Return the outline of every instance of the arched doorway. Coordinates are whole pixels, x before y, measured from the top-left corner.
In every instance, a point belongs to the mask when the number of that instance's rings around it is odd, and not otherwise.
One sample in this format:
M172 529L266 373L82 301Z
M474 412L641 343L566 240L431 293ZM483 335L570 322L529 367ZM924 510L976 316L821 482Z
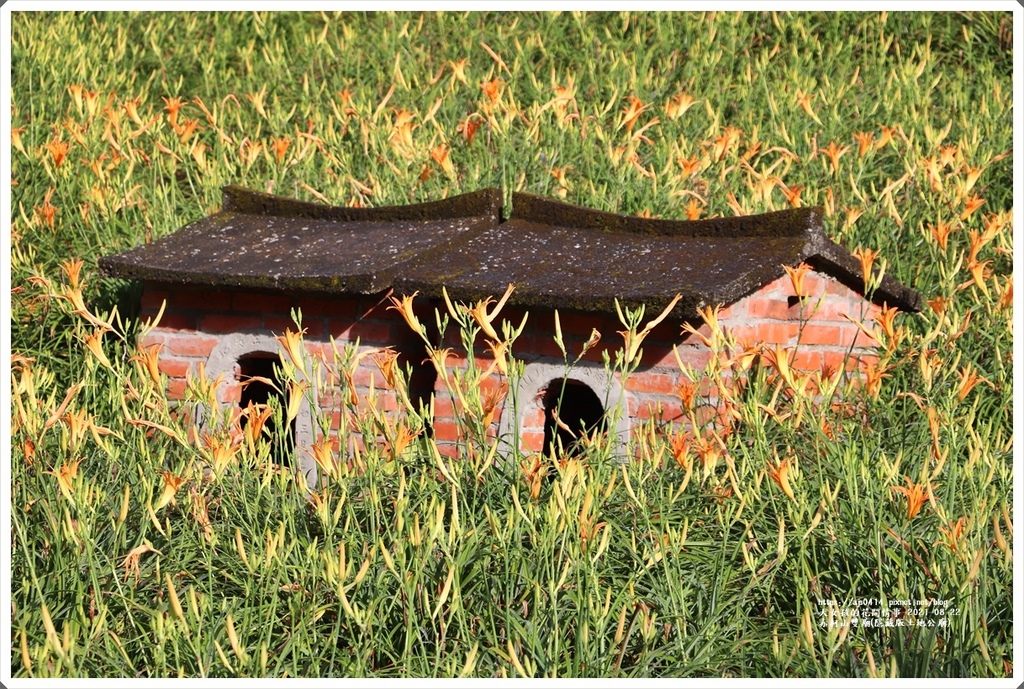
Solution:
M284 388L279 375L279 359L277 355L266 352L253 352L238 358L239 381L242 385L239 407L244 411L250 404L259 405L268 405L281 411L281 419L288 404L283 392ZM272 461L283 466L292 466L296 443L296 424L294 418L282 433L276 427L275 414L265 422L263 436L270 444ZM242 428L246 426L248 419L243 416L241 422Z
M604 407L598 395L584 382L572 378L551 380L548 384L543 394L544 424L544 437L543 454L548 457L553 450L557 456L565 455L572 456L580 454L583 448L581 438L585 436L590 437L595 431L602 432L607 430Z

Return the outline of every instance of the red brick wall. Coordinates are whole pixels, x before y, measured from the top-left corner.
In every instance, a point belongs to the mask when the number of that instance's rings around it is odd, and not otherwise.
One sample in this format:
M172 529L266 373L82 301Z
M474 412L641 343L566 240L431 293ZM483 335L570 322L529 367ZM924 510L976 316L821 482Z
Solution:
M169 377L169 397L182 399L187 371L206 361L223 334L240 330L281 332L294 327L289 314L291 308L301 308L308 352L331 362L331 336L340 344L358 339L368 348L396 347L407 361L433 371L431 364L424 364L419 339L381 296L327 298L260 293L185 289L150 285L143 294L143 318L155 316L165 298L168 303L160 324L147 335L142 345L161 344L160 368ZM793 349L792 366L801 370L856 368L861 359L874 356L875 343L846 316L871 328L878 309L855 292L825 275L811 272L804 277L804 292L813 296L797 300L788 276L777 280L753 294L721 309L718 316L722 329L739 350L756 343ZM673 344L683 362L699 373L708 362L711 353L698 336L682 334L680 323L666 320L645 338L640 368L627 379L624 389L630 417L638 421L654 417L666 421L683 417L678 387L690 379L679 369ZM599 365L606 351L612 360L624 341L617 331L625 329L614 316L560 313L561 330L571 363L597 328L602 340L582 360ZM563 355L553 340L554 317L551 311L534 310L512 352L524 360L544 357L561 360ZM444 453L455 454L458 440L456 415L460 410L439 379L435 387L433 435ZM384 410L398 409L394 394L388 391L371 355L358 365L353 380L362 401L372 385ZM542 449L544 415L535 413L521 424L522 447L529 450ZM443 345L456 349L449 361L449 368L465 368L458 333L451 327ZM220 400L231 404L240 399L238 381L228 378ZM339 400L327 395L319 401L324 412L331 413L337 428ZM492 363L482 336L477 340L477 365L485 369ZM433 307L427 304L417 306L422 322L433 324ZM508 306L501 315L518 325L524 312ZM481 384L485 394L499 385L502 378L495 373ZM498 407L490 431L496 434L502 414ZM714 391L698 382L699 393L714 396ZM710 336L706 324L697 332Z

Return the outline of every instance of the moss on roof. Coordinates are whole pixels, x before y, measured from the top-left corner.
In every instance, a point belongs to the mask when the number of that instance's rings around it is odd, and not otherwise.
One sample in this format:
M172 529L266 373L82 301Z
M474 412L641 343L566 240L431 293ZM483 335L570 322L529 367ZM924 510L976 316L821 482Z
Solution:
M690 221L652 219L612 214L521 193L512 194L512 217L501 218L501 190L488 189L429 203L378 208L333 207L269 195L226 186L222 210L155 242L100 259L100 267L108 275L154 282L321 293L375 293L391 287L398 293L439 296L443 285L455 299L472 300L502 293L509 282L518 286L510 304L594 312L614 312L614 299L631 306L664 307L677 293L683 296L672 315L690 320L701 305L733 302L784 274L784 268L805 261L861 293L863 288L859 261L823 234L821 208L802 208L758 215ZM920 311L921 295L887 276L872 298L909 311Z

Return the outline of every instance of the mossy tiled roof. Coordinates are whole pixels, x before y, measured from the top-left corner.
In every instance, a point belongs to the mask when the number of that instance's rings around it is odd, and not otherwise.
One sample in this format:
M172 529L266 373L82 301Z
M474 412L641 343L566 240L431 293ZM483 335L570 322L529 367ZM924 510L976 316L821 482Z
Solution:
M510 304L612 313L616 297L624 304L661 308L677 294L683 295L673 315L691 319L701 305L733 302L784 274L783 265L794 266L804 261L859 291L863 288L859 261L823 234L821 208L800 208L759 215L691 221L649 219L601 212L526 194L512 194L512 217L502 218L502 193L496 189L487 189L435 202L369 209L326 206L268 195L232 186L224 189L223 209L157 241L99 260L107 275L155 282L229 288L254 288L317 293L376 293L392 287L397 293L439 296L444 285L453 298L468 301L501 294L509 283L517 285ZM910 311L920 311L921 295L886 276L873 299Z

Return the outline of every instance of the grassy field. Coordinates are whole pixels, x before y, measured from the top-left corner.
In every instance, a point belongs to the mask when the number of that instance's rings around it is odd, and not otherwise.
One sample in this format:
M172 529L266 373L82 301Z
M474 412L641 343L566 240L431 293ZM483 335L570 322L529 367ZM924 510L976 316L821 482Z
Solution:
M260 14L14 13L12 55L11 412L13 676L160 676L980 676L1012 676L1012 97L1010 13ZM156 238L216 209L226 183L342 205L399 205L497 185L621 213L692 219L822 204L830 237L923 294L929 307L880 325L881 361L865 384L789 371L777 357L730 357L728 336L719 333L709 378L735 367L752 371L745 390L726 388L720 400L733 419L730 429L674 424L644 428L620 466L600 438L576 458L506 457L495 463L478 386L485 370L449 376L469 438L458 460L440 458L417 409L386 416L365 401L348 409L346 430L384 439L355 454L319 444L316 459L328 477L313 494L274 464L255 424L220 417L196 443L184 422L194 407L209 407L216 381L195 379L186 405L168 404L153 352L136 347L138 286L99 276L96 258ZM340 349L333 363L293 358L282 350L283 376L329 384L325 364L351 366L353 352ZM857 599L882 612L878 626L842 614ZM467 308L455 306L452 327L479 329ZM635 343L648 316L628 318L623 328ZM628 376L626 357L611 365Z

